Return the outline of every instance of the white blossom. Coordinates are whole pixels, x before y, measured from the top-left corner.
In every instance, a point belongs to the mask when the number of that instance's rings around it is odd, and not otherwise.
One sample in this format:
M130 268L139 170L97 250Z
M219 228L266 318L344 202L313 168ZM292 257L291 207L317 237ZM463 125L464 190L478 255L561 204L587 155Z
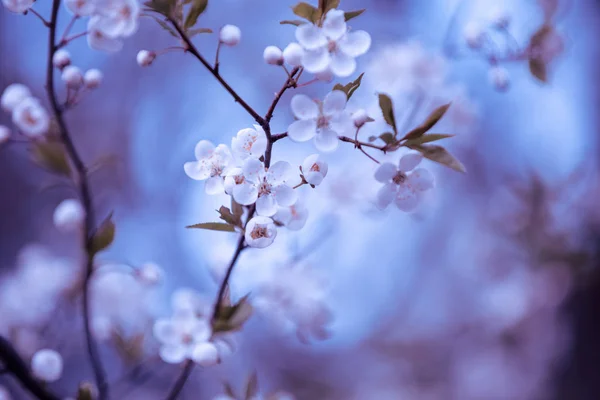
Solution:
M69 52L65 49L58 49L54 54L52 60L54 66L59 69L62 69L71 64L71 57Z
M232 161L232 156L229 148L225 145L221 144L216 147L209 141L205 140L200 140L195 147L195 156L197 161L184 163L184 172L192 179L201 181L206 179L205 190L207 194L218 194L224 192L223 177L223 173Z
M50 123L50 118L47 112L36 98L29 97L19 103L14 109L12 115L12 121L24 134L30 137L38 137L44 134L48 131Z
M423 157L420 153L412 152L401 157L398 166L390 163L382 163L375 173L375 180L386 184L379 191L377 195L377 204L381 209L386 208L393 200L400 210L408 212L414 210L417 206L421 197L421 193L433 187L433 177L426 169L422 168L415 169L420 163Z
M139 66L142 67L146 67L152 64L156 57L156 53L152 51L144 50L140 50L136 56L136 60Z
M146 285L152 286L158 284L162 280L163 276L163 271L158 265L154 263L149 262L142 265L135 270L135 275L139 281Z
M222 27L219 32L219 41L224 44L229 46L233 46L237 45L240 41L241 37L241 32L240 28L234 25L227 24Z
M361 128L365 124L371 120L367 113L365 109L360 109L355 111L352 115L352 119L356 128Z
M84 77L84 83L86 88L91 89L95 89L99 87L103 80L103 74L100 70L96 69L90 69L85 72Z
M3 125L0 125L0 145L4 144L5 143L10 139L11 133L10 129L7 127Z
M2 3L6 9L12 12L21 14L25 12L31 8L35 0L2 0Z
M185 315L175 315L170 318L158 319L153 326L153 333L155 337L161 345L159 352L161 359L167 363L177 364L187 360L193 359L202 362L206 361L200 357L206 354L206 346L211 336L211 328L209 322L205 319L199 318L190 314ZM202 346L199 355L196 351L198 346Z
M111 38L124 37L128 37L132 35L137 31L138 25L138 20L140 12L140 6L137 0L99 0L97 6L100 10L95 14L101 17L98 23L99 29L106 35Z
M263 248L270 246L277 235L277 231L274 223L271 218L262 216L255 216L246 224L245 238L246 242L250 247Z
M0 104L3 109L8 112L12 112L20 103L31 96L31 92L24 84L15 83L6 87L0 99Z
M254 125L254 129L250 128L242 129L237 133L236 137L232 138L231 146L232 154L242 160L244 160L249 157L260 158L266 150L267 144L267 139L263 128L259 125Z
M500 91L504 91L508 89L510 85L510 81L509 74L507 69L501 66L496 65L491 67L489 71L489 78L490 82L494 87L496 89Z
M286 183L291 178L292 168L290 164L284 161L278 161L272 165L266 170L263 163L257 159L253 158L247 158L242 166L243 178L238 180L233 188L228 188L231 192L236 202L243 205L248 205L256 203L256 210L259 215L266 216L273 216L277 210L277 206L289 206L295 203L297 199L297 192Z
M83 75L80 69L73 65L68 65L63 69L62 73L61 78L69 88L74 89L79 89L83 85L84 81Z
M173 293L171 297L171 305L175 315L187 315L191 314L200 317L210 317L212 310L212 305L210 301L194 290L189 288L178 288Z
M295 42L291 42L283 51L283 57L285 62L290 65L296 67L300 67L302 64L302 59L304 54L304 50L301 45Z
M507 11L507 10L501 7L497 7L492 10L490 17L491 22L494 27L498 29L505 29L509 27L511 21L510 16Z
M482 29L480 25L474 22L469 22L471 23L466 24L463 30L463 36L468 46L473 49L479 49L483 45L485 38L485 33L483 29Z
M214 365L218 363L220 359L219 353L218 349L214 343L210 342L204 342L196 345L192 352L191 359L196 363L202 366L206 367Z
M309 214L308 209L303 202L299 200L294 205L287 207L280 207L276 213L273 217L274 220L283 225L287 228L293 231L297 231L301 229L305 226Z
M60 231L67 232L72 232L80 229L83 224L85 217L85 210L79 201L74 199L66 199L59 204L54 211L53 220L54 224Z
M88 20L88 29L87 39L89 47L96 50L111 52L116 52L122 49L123 45L123 42L117 38L109 35L104 31L106 20L96 14Z
M293 97L291 101L291 108L294 115L298 120L292 123L288 129L288 136L293 140L299 142L307 141L314 137L315 145L319 151L332 151L336 149L338 145L338 135L342 135L350 133L354 128L354 124L350 115L345 109L347 100L346 94L339 90L334 90L327 95L322 103L317 103L304 94L298 94Z
M283 65L284 60L283 53L281 49L275 46L267 46L263 53L263 58L266 63L272 65Z
M56 351L49 349L42 349L34 354L31 361L31 369L34 376L43 381L48 382L52 382L57 381L61 377L63 370L63 360L61 355Z
M310 184L314 186L320 185L323 180L326 176L328 171L328 164L324 161L322 156L318 154L314 154L305 158L302 164L301 169L303 175L305 180Z
M302 60L302 65L308 72L317 73L330 69L333 74L340 77L350 76L356 70L356 63L355 58L367 52L371 44L371 37L366 31L349 31L345 21L344 11L333 9L326 14L322 28L312 24L304 24L299 26L296 31L296 38L305 50Z
M96 9L96 5L97 1L93 0L65 0L65 5L70 12L75 15L80 16L89 16L93 14Z

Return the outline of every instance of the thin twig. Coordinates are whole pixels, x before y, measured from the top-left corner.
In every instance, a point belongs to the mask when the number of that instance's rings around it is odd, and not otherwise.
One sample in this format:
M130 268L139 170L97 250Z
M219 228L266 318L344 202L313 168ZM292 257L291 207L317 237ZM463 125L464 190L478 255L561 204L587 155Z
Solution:
M51 16L46 77L46 88L54 116L58 125L61 139L65 146L66 151L77 173L77 185L82 204L86 214L82 236L82 245L86 254L85 273L83 285L83 308L84 332L89 360L93 370L100 400L106 400L108 396L108 386L105 372L99 354L97 346L92 334L90 324L90 301L89 284L94 271L94 255L92 251L93 233L95 222L95 217L92 202L92 198L86 173L86 168L73 142L63 117L63 111L60 105L56 94L54 82L54 69L52 61L54 54L60 46L56 44L56 32L58 12L61 0L53 0Z
M215 72L218 73L219 69L219 65L220 65L219 61L220 51L222 46L222 42L219 40L216 51L215 58L214 67L213 67Z
M35 9L31 8L26 12L30 12L41 20L45 27L50 27L50 22L48 21L40 14L35 10Z
M187 360L183 368L182 372L169 392L169 393L165 400L173 400L177 399L177 398L184 387L190 375L193 370L195 365L193 361Z
M265 119L267 123L271 121L274 111L277 106L279 101L287 89L292 88L290 87L295 87L296 83L293 77L300 71L300 67L295 67L290 73L286 81L280 90L276 95L273 101L266 114Z
M355 139L344 136L338 136L339 140L343 142L351 143L360 148L361 147L368 147L376 149L385 152L385 146L379 146L371 143L355 140Z
M286 132L278 134L272 134L271 137L273 143L278 141L288 136L288 133Z
M69 22L63 33L63 34L59 43L67 42L66 41L67 37L75 23L79 17L78 15L73 15L73 16Z
M77 34L75 34L67 38L61 40L58 45L57 48L61 48L64 47L72 41L78 38L86 36L88 33L88 31L84 31Z

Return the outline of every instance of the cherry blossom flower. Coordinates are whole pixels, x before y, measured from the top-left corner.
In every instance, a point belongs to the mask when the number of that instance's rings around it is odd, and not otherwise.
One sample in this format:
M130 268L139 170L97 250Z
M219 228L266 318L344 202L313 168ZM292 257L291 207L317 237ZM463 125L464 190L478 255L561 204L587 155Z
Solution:
M33 374L39 379L45 382L52 382L57 381L61 377L63 369L63 359L59 353L50 349L42 349L35 353L31 361L31 369Z
M323 180L326 176L328 171L328 166L321 155L317 154L313 154L305 158L302 164L301 169L303 175L305 180L311 185L316 186L320 185Z
M236 183L232 190L233 197L239 204L246 205L256 203L256 210L259 215L266 216L273 216L277 210L277 205L282 206L289 206L295 203L297 199L297 194L292 187L287 184L292 174L292 168L289 163L282 161L278 161L266 170L263 163L257 159L253 158L247 158L243 165L243 181L238 177L239 184Z
M381 209L386 208L393 200L400 210L408 212L414 210L417 206L419 202L421 193L433 187L433 177L426 169L422 168L415 169L420 163L423 157L420 153L409 153L400 158L398 167L390 163L385 163L381 164L375 173L375 180L386 184L379 191L377 195L377 204Z
M92 0L66 0L65 5L69 11L73 14L81 17L84 16L89 16L93 14L96 10L96 1Z
M477 49L481 48L485 40L485 33L481 26L475 22L471 22L466 24L463 30L463 36L468 46L473 49Z
M352 119L356 128L360 128L366 124L367 122L372 121L372 120L364 109L357 109L352 115Z
M102 32L111 38L124 37L128 37L132 35L137 31L138 25L138 19L140 12L140 6L137 0L104 0L99 2L98 8L101 10L96 14L101 16L100 24Z
M14 109L12 115L12 122L26 135L33 138L38 137L46 133L49 128L50 122L50 118L47 112L36 98L29 97L19 103Z
M141 67L146 67L152 64L156 57L156 53L151 51L145 50L140 50L137 55L136 58L137 64Z
M263 58L266 63L272 65L279 65L279 66L283 65L284 60L283 53L281 49L275 46L267 46L263 53Z
M250 128L242 129L237 133L236 137L232 138L231 148L233 155L237 157L241 160L244 160L250 157L258 158L262 156L266 150L267 144L267 139L264 131L262 127L258 125L254 125L254 129Z
M304 227L308 218L309 213L307 208L304 203L299 200L294 205L287 207L280 207L277 212L273 217L274 220L283 225L287 228L293 231L298 231Z
M303 142L309 140L314 137L315 145L319 151L334 151L338 145L338 135L344 135L350 133L354 128L354 124L349 113L345 111L347 99L346 94L339 90L334 90L327 95L322 103L317 103L304 94L298 94L293 97L291 101L291 108L294 115L298 120L292 123L288 129L288 134L291 139L298 142Z
M115 37L108 35L105 31L106 20L96 14L88 20L88 29L87 39L89 47L96 50L110 52L116 52L122 49L123 45L122 41Z
M71 64L71 57L69 52L65 49L58 49L54 54L52 59L53 65L57 68L62 70L62 69Z
M84 81L83 75L80 69L73 65L68 65L63 69L62 73L61 78L69 88L74 89L79 89L83 85Z
M195 154L197 161L193 162L185 162L184 167L185 173L191 178L195 180L206 180L205 187L206 194L218 194L224 192L223 179L222 175L232 161L232 156L228 147L222 144L215 147L210 141L202 140L197 143L195 150Z
M10 139L11 133L10 129L7 127L3 125L0 125L0 145L4 144L5 143Z
M53 217L54 224L60 231L67 232L72 232L80 229L85 218L85 210L79 201L74 199L68 199L61 202L56 208Z
M17 13L23 13L30 9L32 6L34 2L34 0L2 0L2 3L6 9L12 12Z
M367 52L371 44L371 37L366 31L349 31L345 20L344 11L333 9L326 14L322 28L312 24L304 24L299 26L296 31L296 39L305 50L302 60L302 65L308 72L317 73L330 69L333 74L340 77L346 77L352 74L356 68L355 58Z
M227 24L222 27L219 32L219 41L224 44L228 46L235 46L240 42L241 38L241 32L240 28L234 25Z
M501 66L492 66L489 71L489 79L494 88L500 91L505 91L509 88L510 84L510 80L508 70Z
M285 62L291 66L298 67L302 65L302 59L304 55L304 50L301 45L295 42L291 42L283 51L283 57Z
M0 104L2 108L7 112L11 112L23 101L31 96L31 92L24 84L15 83L6 87L0 99Z
M100 70L96 69L90 69L85 72L84 77L84 83L86 88L91 89L95 89L99 87L103 80L103 74Z
M255 216L246 224L245 238L246 242L250 247L263 248L270 246L277 235L277 231L274 223L272 219L264 216Z
M209 340L211 336L211 328L208 320L189 315L181 316L174 315L173 317L164 319L158 319L153 326L153 332L156 339L160 342L161 346L159 352L161 358L165 363L177 364L187 360L192 360L201 365L212 365L218 361L218 353L216 347Z
M162 280L163 276L163 271L158 265L154 263L149 262L142 265L135 270L135 275L137 279L141 282L146 285L152 286L158 284Z

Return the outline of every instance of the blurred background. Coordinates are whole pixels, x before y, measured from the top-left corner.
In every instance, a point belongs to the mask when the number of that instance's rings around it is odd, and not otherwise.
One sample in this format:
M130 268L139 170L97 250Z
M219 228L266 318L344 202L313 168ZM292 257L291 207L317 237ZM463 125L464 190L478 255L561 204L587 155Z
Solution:
M489 61L466 46L463 31L470 23L489 24L491 9L499 5L510 17L510 35L523 47L543 22L545 1L530 0L342 0L342 10L368 9L351 27L368 31L374 40L370 52L358 60L365 79L348 107L365 107L376 120L371 133L381 128L376 92L386 92L393 98L398 118L409 130L438 105L452 100L452 107L435 131L458 134L445 144L465 165L469 173L463 175L427 161L423 163L436 177L436 186L415 213L407 214L393 208L381 212L373 206L378 186L372 177L376 164L348 145L327 156L330 175L316 190L306 190L302 200L310 212L306 227L298 232L281 230L273 247L244 252L233 278L232 291L237 297L260 289L283 264L301 264L327 281L325 301L333 315L329 338L304 344L294 334L273 324L267 312L258 312L236 338L236 352L217 368L197 369L181 399L210 399L221 393L223 380L240 389L254 369L265 394L283 389L300 399L429 399L536 400L600 398L600 372L598 254L600 250L599 168L597 63L600 2L589 0L562 0L553 22L565 48L552 63L546 85L532 77L525 62L508 62L509 90L499 91L489 79ZM215 211L227 198L205 196L203 184L188 179L182 165L193 158L194 145L201 139L228 144L237 131L253 122L193 57L175 52L158 57L151 67L141 69L134 58L139 49L159 50L177 43L151 19L142 17L139 30L118 54L107 54L89 49L84 38L69 46L75 64L83 69L100 68L106 80L66 117L84 161L101 165L92 175L94 202L100 216L113 211L118 232L114 245L100 257L109 269L155 261L165 271L162 284L148 289L133 280L99 278L94 287L97 313L96 329L116 399L161 399L180 369L158 361L149 328L153 318L170 314L170 293L186 286L213 298L237 239L228 233L186 231L185 225L218 219ZM92 377L85 356L76 296L67 290L80 261L76 236L57 234L51 216L58 202L77 193L31 162L27 146L11 142L0 149L0 333L10 336L25 359L42 347L58 348L65 359L65 378L51 387L65 396L73 395L77 383ZM251 105L264 112L286 77L283 71L263 63L262 50L269 44L283 48L294 39L294 27L279 25L278 21L293 18L290 0L224 0L211 2L200 23L214 30L229 22L242 29L242 43L221 53L221 73ZM0 7L0 91L13 82L23 83L43 99L47 30L31 16L17 16ZM312 143L298 144L283 140L275 145L274 160L287 160L297 165L314 150ZM293 120L287 92L273 118L274 132L284 132ZM194 40L209 60L216 49L215 35L201 35ZM0 381L16 399L28 399L13 379L3 374ZM304 93L321 99L334 84L318 83L304 88ZM51 2L41 0L35 9L47 16ZM310 289L295 281L297 291L310 295ZM9 125L9 115L2 113L0 124ZM141 337L141 345L132 349L131 342ZM110 319L110 333L101 327ZM63 9L62 26L69 21Z

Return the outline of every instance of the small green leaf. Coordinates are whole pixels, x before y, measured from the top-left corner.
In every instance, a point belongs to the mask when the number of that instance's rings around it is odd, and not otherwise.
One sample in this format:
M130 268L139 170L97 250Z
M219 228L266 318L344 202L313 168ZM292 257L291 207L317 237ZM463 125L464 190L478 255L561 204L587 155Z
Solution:
M227 224L241 227L241 214L237 216L232 213L230 209L222 205L218 211L220 215L220 219L221 219L227 223Z
M213 332L231 332L240 330L253 313L253 306L248 302L249 295L242 297L235 305L222 304L218 312L213 321Z
M321 11L313 6L305 2L301 2L292 8L294 14L309 21L313 23L317 23L321 16Z
M436 141L447 138L453 137L456 135L450 134L426 134L419 137L412 139L407 140L404 144L404 145L408 147Z
M357 79L345 85L337 84L334 86L333 90L338 90L343 91L346 95L349 100L355 91L360 87L362 79L365 73L361 73Z
M359 16L366 11L366 9L362 9L360 10L345 12L344 14L346 22L350 20Z
M189 11L184 24L184 29L188 30L186 29L193 27L196 23L199 17L206 9L208 4L208 0L193 0Z
M319 8L323 14L321 15L325 15L329 10L337 8L339 6L340 0L319 0Z
M89 251L91 254L95 254L105 249L111 245L114 240L116 230L116 226L112 220L112 213L110 213L104 220L93 234L88 246Z
M243 206L235 201L232 196L231 202L231 206L232 214L236 217L240 219L243 214L244 210Z
M530 73L537 79L543 83L547 83L548 79L547 67L546 63L542 60L534 58L530 58L528 64Z
M118 329L113 329L112 336L113 342L117 350L126 363L130 365L134 364L139 361L140 361L144 353L143 345L144 341L144 334L142 333L135 334L130 337L125 337L124 333Z
M53 141L51 142L43 142L34 142L31 155L34 162L44 168L54 173L70 177L71 173L71 170L66 151L62 143Z
M173 10L176 4L176 0L151 0L146 2L143 4L153 11L154 11L165 16L170 17Z
M379 105L386 122L392 127L395 133L397 133L397 130L392 101L390 97L385 94L379 94Z
M391 144L395 142L395 138L394 134L390 132L387 132L380 135L379 138L387 144Z
M440 146L436 145L419 145L411 147L421 152L423 156L431 160L446 166L459 172L466 172L464 165L457 159L453 156L444 148Z
M187 33L189 37L192 37L198 34L209 33L213 33L213 31L211 29L207 28L195 28L187 31Z
M258 395L258 379L256 371L254 371L250 376L247 383L246 388L245 396L245 400L250 400L254 398Z
M305 21L297 20L284 20L279 22L282 25L290 25L299 26L307 23Z
M451 104L449 103L439 107L435 109L421 125L415 128L406 134L403 139L407 139L408 140L417 138L423 135L435 125L444 115L447 111Z
M202 229L208 230L228 232L235 232L235 227L232 225L225 223L220 223L216 222L214 223L201 223L188 226L185 227L187 228Z

